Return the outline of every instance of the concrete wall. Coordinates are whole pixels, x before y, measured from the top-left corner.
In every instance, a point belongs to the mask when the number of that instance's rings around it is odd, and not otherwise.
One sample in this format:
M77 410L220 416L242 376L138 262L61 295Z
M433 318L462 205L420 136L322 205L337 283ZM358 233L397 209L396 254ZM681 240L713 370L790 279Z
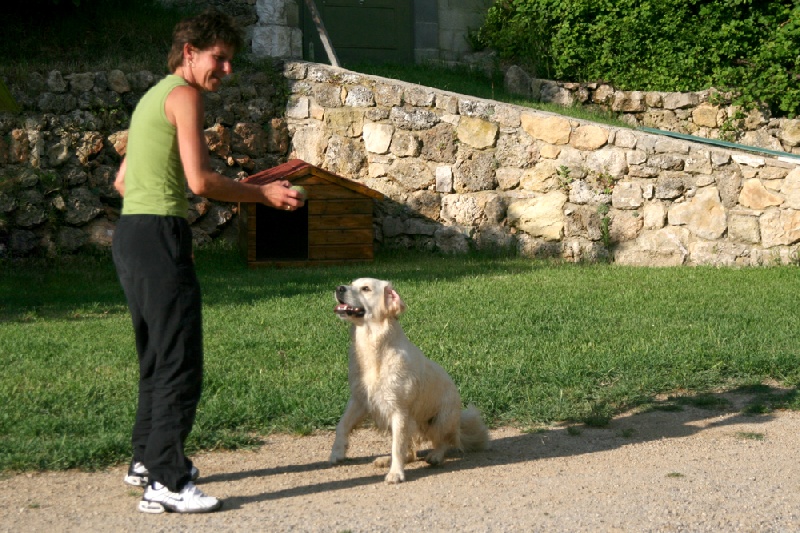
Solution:
M447 61L459 61L466 54L471 52L466 38L468 31L477 30L482 24L487 12L493 1L489 0L439 0L438 4L439 18L439 41L440 59Z
M300 11L298 0L255 0L255 4L258 20L256 24L248 29L252 37L252 44L251 49L254 55L261 57L268 56L280 58L302 58L303 35L301 30Z
M251 41L251 50L257 56L298 59L302 58L302 37L300 16L302 0L160 0L168 4L204 6L212 5L236 17L242 25ZM414 22L414 54L416 62L435 61L456 62L471 51L466 40L467 31L476 29L483 23L483 19L493 0L413 0Z
M481 25L493 0L439 0L435 2L428 0L415 0L415 60L419 63L428 61L459 62L467 54L472 52L466 38L468 31L477 30Z

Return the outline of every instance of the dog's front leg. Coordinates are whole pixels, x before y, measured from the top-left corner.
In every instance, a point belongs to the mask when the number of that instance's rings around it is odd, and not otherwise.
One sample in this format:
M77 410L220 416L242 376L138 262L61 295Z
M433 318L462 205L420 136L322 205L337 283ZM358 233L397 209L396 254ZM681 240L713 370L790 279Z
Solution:
M367 410L361 402L351 397L348 402L345 412L337 425L335 439L329 460L330 464L336 464L345 459L347 449L348 445L349 435L356 425L362 421L367 414Z
M404 467L409 449L412 428L410 426L412 423L407 415L403 413L395 413L392 417L391 430L392 428L392 455L390 469L384 480L391 485L405 481Z

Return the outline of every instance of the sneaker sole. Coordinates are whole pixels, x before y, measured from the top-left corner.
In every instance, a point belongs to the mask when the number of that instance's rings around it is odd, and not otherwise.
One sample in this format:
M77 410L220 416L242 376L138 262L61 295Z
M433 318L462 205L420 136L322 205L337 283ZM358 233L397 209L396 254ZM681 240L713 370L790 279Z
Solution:
M221 509L223 505L223 501L219 499L218 504L212 507L193 510L179 511L163 505L162 503L146 500L142 500L139 502L138 511L149 514L159 514L167 512L172 512L182 514L196 514L213 512Z
M165 507L159 503L145 500L140 500L138 507L138 511L149 514L160 514L166 511Z
M123 480L126 485L137 487L145 487L148 483L148 477L126 475Z

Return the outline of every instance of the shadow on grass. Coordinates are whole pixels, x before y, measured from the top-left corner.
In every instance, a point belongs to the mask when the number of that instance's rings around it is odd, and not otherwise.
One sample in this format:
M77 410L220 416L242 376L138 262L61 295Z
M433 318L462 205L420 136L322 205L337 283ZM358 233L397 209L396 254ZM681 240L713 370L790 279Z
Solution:
M527 260L509 261L489 256L444 256L427 253L399 252L378 253L374 262L297 268L248 268L237 250L213 248L198 250L196 262L197 273L203 292L204 306L225 305L247 305L270 298L286 298L318 294L332 294L335 287L359 277L373 277L400 282L444 281L480 275L487 276L493 273L526 272L544 263ZM56 264L39 260L0 263L0 321L29 321L36 318L63 320L78 320L83 314L75 310L89 309L98 310L87 317L94 318L98 315L116 315L128 312L124 296L109 254L89 257L74 257Z
M289 297L309 294L332 293L336 286L360 277L370 277L390 280L396 283L407 282L448 281L477 276L490 276L494 273L528 272L545 263L529 260L511 260L501 257L471 255L467 256L451 256L407 252L399 253L385 252L378 254L373 262L313 267L287 268L277 268L263 267L250 269L243 267L238 260L231 260L228 265L218 262L210 266L198 265L198 273L208 304L223 303L228 304L247 303L269 297Z
M428 477L461 471L524 463L530 463L533 470L537 461L560 457L571 457L607 451L639 443L688 437L712 428L742 424L765 424L773 419L772 406L779 408L797 400L798 391L759 386L739 388L729 392L689 397L673 398L653 403L651 410L615 417L606 427L566 426L493 439L489 451L460 455L450 458L440 467L427 467L420 461L406 467L406 483L411 483ZM235 482L250 478L263 478L281 476L282 489L241 497L232 496L226 499L225 510L238 509L250 504L355 488L363 486L383 483L384 472L343 479L332 479L331 470L339 467L316 461L307 463L213 475L203 479L207 482ZM291 475L318 471L317 482L286 487L291 481ZM376 472L370 463L376 456L361 456L348 459L347 465L362 465L371 472ZM761 434L752 430L744 434L732 434L731 438L758 438ZM388 435L385 439L386 449L378 451L378 455L388 453L390 442Z

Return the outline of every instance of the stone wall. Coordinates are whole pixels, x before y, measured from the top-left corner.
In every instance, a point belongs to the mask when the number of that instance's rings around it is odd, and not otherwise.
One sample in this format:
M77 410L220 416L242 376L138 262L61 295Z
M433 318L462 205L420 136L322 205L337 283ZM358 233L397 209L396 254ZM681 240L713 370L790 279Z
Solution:
M142 94L160 78L150 72L125 73L116 71L71 74L30 72L23 79L5 80L16 100L24 108L21 114L0 113L0 257L71 253L93 246L109 247L122 202L113 185L117 168L125 152L130 115ZM239 178L285 161L288 148L288 131L282 117L285 106L285 84L279 64L274 71L234 75L218 93L206 95L206 135L215 169L232 178ZM211 202L188 192L191 207L189 215L195 242L203 243L235 229L236 206Z
M606 259L632 265L754 265L796 262L800 234L800 171L797 158L764 156L573 119L508 104L474 98L316 64L289 62L276 66L276 71L234 75L218 93L206 95L207 114L206 133L214 167L234 179L297 157L386 194L387 200L376 203L375 236L379 247L407 247L461 254L471 249L515 251L525 256L552 256L574 261ZM0 114L0 256L68 253L92 245L109 246L121 202L111 183L125 147L126 130L134 104L157 79L152 73L99 72L66 74L55 72L29 74L22 80L5 80L25 112ZM221 236L234 227L236 207L191 196L191 223L197 244Z
M294 156L364 184L385 194L390 199L377 207L376 238L383 246L420 248L455 253L476 249L511 249L528 256L547 255L573 260L611 259L622 264L645 265L755 265L797 261L797 244L800 239L800 159L770 157L567 118L562 116L363 75L323 65L295 62L285 65L292 92L286 114Z
M533 78L520 67L512 66L505 71L505 87L510 93L522 95L535 101L553 103L567 106L580 105L610 111L632 126L643 126L712 139L717 139L770 150L800 154L800 119L772 118L767 108L745 110L732 104L732 94L712 89L703 91L683 93L632 91L621 91L608 84L598 83L566 83Z

